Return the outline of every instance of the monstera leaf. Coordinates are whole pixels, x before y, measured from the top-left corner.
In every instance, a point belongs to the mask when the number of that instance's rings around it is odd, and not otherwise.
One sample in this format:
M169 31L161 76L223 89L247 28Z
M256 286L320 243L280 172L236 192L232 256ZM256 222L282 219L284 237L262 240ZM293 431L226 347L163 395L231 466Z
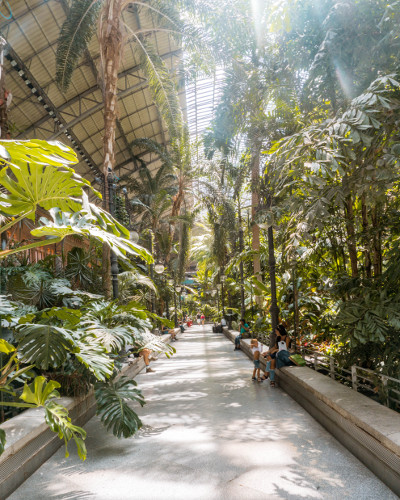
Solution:
M85 430L73 424L68 414L68 410L64 407L53 400L58 397L59 399L60 395L57 390L60 386L59 382L53 381L47 382L44 376L37 376L31 384L25 383L23 391L20 398L23 402L4 402L3 404L9 406L31 408L44 407L45 411L45 419L51 430L57 433L60 439L64 439L65 445L65 457L69 456L67 445L72 438L76 442L79 457L83 460L86 458L86 449L84 441L86 434ZM5 437L4 432L0 436L0 454L4 451Z
M36 367L46 370L50 367L55 368L61 366L67 358L68 352L73 352L77 350L73 337L70 331L53 325L31 324L25 324L18 327L15 335L16 339L19 343L18 350L22 357L25 363L33 363Z
M99 381L104 381L112 376L114 368L114 364L108 355L105 347L101 345L100 341L91 336L87 336L75 342L79 350L75 355L76 359L86 367Z
M4 152L5 149L9 156L5 159L4 166L0 171L0 184L6 188L9 193L0 195L0 213L7 216L22 218L29 218L35 221L35 213L38 206L48 210L54 207L58 207L64 211L79 211L82 207L81 197L83 188L91 186L89 182L77 174L66 165L77 163L76 155L71 149L58 142L49 144L45 141L31 140L33 141L0 141L2 156L7 156ZM92 189L96 195L100 196L98 192Z
M128 344L132 344L133 338L133 333L130 327L126 325L112 327L108 327L94 320L82 324L86 327L86 332L92 335L98 339L108 352L117 352L124 348Z
M0 455L4 452L6 441L6 435L4 430L0 428Z
M127 438L133 435L142 426L142 422L136 413L128 406L128 401L137 401L142 407L145 403L144 398L139 390L135 388L137 384L134 380L127 379L126 377L121 377L117 382L112 381L107 383L97 383L95 386L95 395L97 403L97 413L107 430L112 430L114 436Z
M47 244L60 241L68 235L81 235L87 237L92 237L103 243L107 243L119 258L125 258L127 254L139 256L148 262L152 261L151 255L142 247L124 238L125 234L117 230L117 225L114 227L112 223L113 219L109 216L109 222L105 223L103 217L101 217L103 228L99 225L96 217L90 213L82 211L72 214L68 213L64 213L57 208L53 208L49 210L53 220L52 222L43 216L39 221L42 226L31 231L32 235L38 237L50 237Z

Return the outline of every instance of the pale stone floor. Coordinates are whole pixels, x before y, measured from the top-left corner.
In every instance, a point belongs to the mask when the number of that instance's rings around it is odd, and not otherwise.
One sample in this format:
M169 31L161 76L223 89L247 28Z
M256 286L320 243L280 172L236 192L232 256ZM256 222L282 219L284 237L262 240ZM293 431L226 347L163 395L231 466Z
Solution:
M189 328L180 341L174 344L178 351L171 359L161 358L152 365L156 373L138 375L137 381L147 400L145 407L137 410L145 425L134 438L118 440L107 433L96 416L86 425L88 458L81 463L70 444L71 457L65 459L63 447L17 490L9 500L61 499L66 500L180 500L343 499L394 499L399 498L393 493L281 389L272 389L266 382L259 384L251 381L252 363L240 352L233 352L233 345L221 334L212 334L210 326Z

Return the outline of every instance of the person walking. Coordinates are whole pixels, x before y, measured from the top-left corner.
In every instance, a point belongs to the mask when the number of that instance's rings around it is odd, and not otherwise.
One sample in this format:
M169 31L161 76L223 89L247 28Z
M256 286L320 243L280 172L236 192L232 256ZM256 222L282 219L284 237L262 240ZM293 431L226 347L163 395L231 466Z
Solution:
M203 327L205 323L205 316L203 312L201 315L201 323Z

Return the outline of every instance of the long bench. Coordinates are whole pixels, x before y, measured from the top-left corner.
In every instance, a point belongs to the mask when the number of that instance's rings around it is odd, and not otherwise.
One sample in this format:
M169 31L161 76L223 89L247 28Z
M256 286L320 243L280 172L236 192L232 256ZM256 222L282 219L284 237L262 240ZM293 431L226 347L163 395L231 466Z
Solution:
M44 421L44 408L27 410L2 424L1 428L6 432L6 445L4 453L0 457L0 500L4 500L64 444L64 441L59 439L57 434L51 431ZM67 408L73 423L82 426L96 414L96 403L93 388L89 393L81 397L72 398L68 397L59 398L58 402ZM138 357L126 364L116 378L123 376L133 379L146 367L143 358ZM163 340L167 343L171 340L171 335L162 335ZM74 447L72 441L69 446ZM177 327L176 332L181 331Z
M307 367L300 367L294 366L282 368L276 371L276 378L280 387L302 406L319 422L391 489L400 497L400 414L378 403L330 378ZM251 359L253 358L249 339L241 339L241 350ZM233 342L238 333L224 328L223 331L226 337ZM265 361L261 358L261 364L265 368ZM262 350L267 350L266 345Z

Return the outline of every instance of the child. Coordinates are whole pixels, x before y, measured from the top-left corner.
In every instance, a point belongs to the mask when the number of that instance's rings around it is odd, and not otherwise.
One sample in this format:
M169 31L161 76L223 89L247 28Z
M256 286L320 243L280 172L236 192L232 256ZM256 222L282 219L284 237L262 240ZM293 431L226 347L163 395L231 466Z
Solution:
M260 357L262 350L262 346L258 343L257 339L252 339L250 343L253 355L253 359L254 367L253 371L252 380L255 381L262 382L262 379L260 377ZM256 379L256 375L257 373L257 377Z

